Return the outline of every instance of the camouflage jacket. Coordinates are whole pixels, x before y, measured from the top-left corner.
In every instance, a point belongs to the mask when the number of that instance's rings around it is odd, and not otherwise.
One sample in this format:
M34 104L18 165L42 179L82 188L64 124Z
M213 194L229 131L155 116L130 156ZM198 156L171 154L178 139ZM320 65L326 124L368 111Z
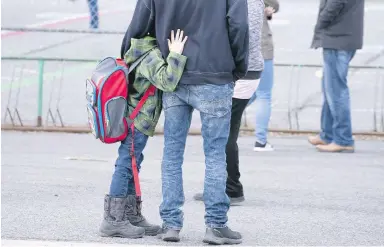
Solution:
M147 52L150 51L140 64L137 67L134 72L135 77L134 81L129 90L128 101L128 110L127 117L131 114L148 88L152 83L157 89L155 95L148 98L134 121L135 127L144 134L149 136L153 136L157 122L158 122L162 108L162 91L171 92L175 90L183 73L187 58L184 56L176 53L170 52L166 60L164 60L160 51L157 47L156 39L151 37L146 37L142 39L132 39L130 48L125 55L124 59L127 64L131 64Z

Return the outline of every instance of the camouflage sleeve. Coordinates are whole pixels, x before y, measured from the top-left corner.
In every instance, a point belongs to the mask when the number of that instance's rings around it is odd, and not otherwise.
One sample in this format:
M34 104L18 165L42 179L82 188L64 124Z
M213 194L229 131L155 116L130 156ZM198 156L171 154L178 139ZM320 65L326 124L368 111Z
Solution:
M184 56L173 52L170 52L165 62L162 57L161 53L157 48L148 54L148 55L141 63L139 67L139 73L150 81L154 85L159 89L166 92L171 92L175 90L182 76L187 59L188 58Z

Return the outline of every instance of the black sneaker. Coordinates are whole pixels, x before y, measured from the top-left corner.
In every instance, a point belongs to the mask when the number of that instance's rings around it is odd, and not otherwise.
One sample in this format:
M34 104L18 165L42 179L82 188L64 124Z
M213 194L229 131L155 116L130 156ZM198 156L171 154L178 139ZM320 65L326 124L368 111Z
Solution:
M230 205L233 206L240 206L245 200L244 196L239 196L241 197L230 197Z
M241 204L241 203L245 201L245 200L244 196L239 196L241 197L229 197L230 201L230 205L237 206ZM203 193L199 193L195 194L193 198L195 199L193 200L199 201L203 201Z
M238 232L232 231L229 227L226 227L222 228L207 228L206 231L203 241L205 243L217 245L232 244L240 244L242 241L242 237L240 233Z
M274 151L274 147L270 144L267 142L266 144L262 144L258 142L256 142L254 147L254 151L259 152L261 152Z
M170 242L179 242L180 240L180 235L179 237L180 230L178 230L168 229L163 227L163 228L160 229L157 234L157 237L163 240L163 241Z

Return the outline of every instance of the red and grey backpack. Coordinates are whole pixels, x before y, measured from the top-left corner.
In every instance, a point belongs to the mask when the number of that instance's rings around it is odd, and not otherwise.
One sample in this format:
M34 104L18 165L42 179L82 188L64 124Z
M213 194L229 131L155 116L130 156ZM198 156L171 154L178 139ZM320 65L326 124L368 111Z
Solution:
M128 109L127 100L129 92L129 83L134 83L129 81L129 74L136 68L149 52L147 52L132 64L128 68L124 60L108 57L100 61L93 73L90 79L86 79L86 93L88 117L88 122L93 135L103 143L115 143L123 140L127 137L129 128L131 127L132 137L134 133L134 125L133 121L148 98L150 96L155 94L156 88L153 84L148 88L144 95L130 116L126 119L126 114ZM137 196L141 196L137 167L136 162L136 158L132 155L132 166ZM134 149L134 144L132 141L132 152Z

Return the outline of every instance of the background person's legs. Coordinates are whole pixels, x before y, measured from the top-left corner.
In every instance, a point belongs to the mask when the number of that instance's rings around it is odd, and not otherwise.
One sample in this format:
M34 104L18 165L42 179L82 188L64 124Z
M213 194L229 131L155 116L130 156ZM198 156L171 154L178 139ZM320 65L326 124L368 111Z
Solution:
M352 135L349 89L347 83L347 77L349 68L349 64L355 53L355 51L348 51L329 49L323 49L325 75L324 82L324 88L326 100L329 106L329 109L332 116L333 123L328 120L324 120L327 125L322 131L321 137L327 138L331 134L323 132L325 131L330 132L330 124L332 124L332 140L333 144L328 147L318 147L321 151L353 151L354 141ZM345 150L341 147L350 147L349 150ZM323 117L329 117L326 113Z
M231 205L233 199L243 199L243 187L240 181L239 160L239 152L237 142L238 137L243 113L246 107L249 100L247 99L240 99L232 98L232 107L230 128L230 132L228 140L226 147L226 153L227 171L228 175L226 185L226 192L231 200Z
M264 60L264 69L261 75L260 82L256 91L254 95L250 100L250 105L254 99L256 102L256 115L255 130L256 142L254 150L257 151L270 151L274 149L267 143L268 127L271 115L272 89L273 89L274 75L273 60Z
M337 72L337 76L335 79L336 86L335 87L338 95L334 98L335 104L335 109L336 117L334 117L335 121L334 134L334 138L333 142L338 145L345 146L354 146L354 141L352 135L351 111L350 106L350 96L347 78L349 69L349 64L355 55L355 51L347 51L337 50L337 61L336 66Z
M90 13L90 28L97 29L99 26L99 21L98 4L97 0L87 0L88 2L89 9Z
M239 152L237 142L238 137L242 119L242 115L248 103L249 99L242 99L232 98L231 122L230 123L230 131L228 139L226 146L226 155L227 171L228 175L226 185L226 194L229 196L231 205L234 205L243 201L244 201L243 187L240 181L239 160ZM200 201L204 201L203 193L197 193L194 197L194 199Z
M326 55L327 51L325 49L323 52L323 74L322 83L323 103L321 115L321 129L320 136L321 140L327 143L331 143L333 139L333 118L328 100L327 93L330 89L327 90L327 85L331 85L325 81L328 80L332 80L335 70L334 66L335 58L332 57L332 55Z

